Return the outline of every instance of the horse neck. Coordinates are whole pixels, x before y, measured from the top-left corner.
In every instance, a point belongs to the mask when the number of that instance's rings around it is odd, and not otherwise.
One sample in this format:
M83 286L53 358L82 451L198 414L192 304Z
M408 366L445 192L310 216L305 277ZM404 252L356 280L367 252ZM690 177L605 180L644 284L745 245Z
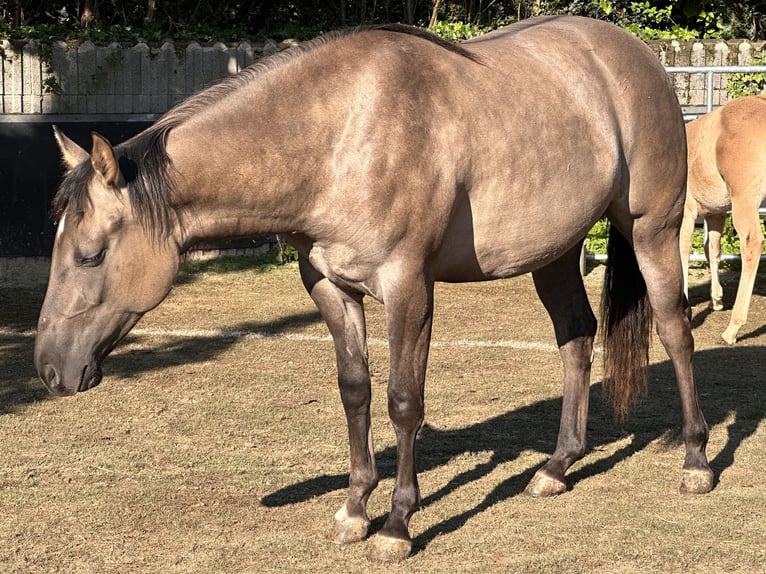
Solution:
M280 105L251 96L236 98L231 103L214 107L185 122L171 131L168 138L168 154L175 168L177 187L173 202L184 229L180 244L186 247L201 241L305 231L309 214L315 202L323 171L323 150L327 136L306 113L302 113L300 103L285 101L284 97L271 99L278 100Z

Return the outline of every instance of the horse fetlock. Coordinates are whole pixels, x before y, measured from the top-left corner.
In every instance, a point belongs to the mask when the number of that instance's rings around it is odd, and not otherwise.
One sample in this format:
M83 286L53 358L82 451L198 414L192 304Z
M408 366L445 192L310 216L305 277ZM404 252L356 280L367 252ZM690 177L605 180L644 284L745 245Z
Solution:
M540 497L552 497L564 493L567 487L564 481L553 477L542 469L540 469L535 474L525 489L524 493L529 496L537 498Z
M730 324L722 334L721 337L727 344L732 345L736 343L739 330L740 330L740 325Z
M390 536L378 533L371 538L368 553L368 560L372 562L385 563L394 563L403 561L411 554L412 546L412 541L409 539L404 539Z
M714 477L711 469L684 469L683 474L682 483L679 490L681 494L704 494L710 492L713 488Z
M359 542L366 538L370 524L370 520L365 516L350 516L345 505L335 513L335 520L330 538L334 542L340 544L349 544Z

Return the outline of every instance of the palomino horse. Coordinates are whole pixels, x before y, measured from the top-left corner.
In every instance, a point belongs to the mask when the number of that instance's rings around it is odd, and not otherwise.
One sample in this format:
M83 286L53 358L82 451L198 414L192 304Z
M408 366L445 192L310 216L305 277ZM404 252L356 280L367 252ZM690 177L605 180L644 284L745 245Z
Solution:
M688 160L688 189L682 226L680 247L684 270L685 289L688 293L688 262L695 219L702 216L707 223L708 233L705 245L705 253L710 265L711 284L710 291L712 309L721 311L723 293L719 278L719 267L721 236L728 210L732 210L732 223L740 238L741 276L730 321L721 337L729 344L734 344L741 328L747 321L748 311L764 241L758 209L766 197L766 95L739 98L687 124Z
M659 335L674 365L681 398L686 454L681 491L701 494L713 486L705 451L709 431L699 406L692 371L693 339L685 307L678 241L686 179L685 137L680 109L660 63L643 43L611 25L588 19L557 17L525 21L455 47L419 30L394 25L334 34L265 60L183 102L142 133L115 148L95 133L90 153L56 132L68 171L53 204L58 223L48 289L39 321L34 359L43 382L57 395L71 395L100 383L102 360L145 313L161 302L171 288L182 253L197 242L217 238L286 233L299 252L301 278L327 324L334 341L341 399L346 413L350 446L350 477L346 501L335 515L333 538L342 543L363 540L370 524L365 505L378 480L370 430L370 385L363 299L367 295L385 304L390 356L388 407L397 442L397 471L390 515L370 542L370 558L383 561L401 560L411 552L409 523L420 502L414 450L424 411L424 385L431 333L435 281L482 281L532 272L537 291L552 319L564 367L564 397L558 441L553 454L528 485L530 495L551 496L566 490L565 471L585 454L590 372L597 325L579 271L580 248L589 228L604 214L613 224L604 304L606 377L618 414L622 416L646 385L652 310Z

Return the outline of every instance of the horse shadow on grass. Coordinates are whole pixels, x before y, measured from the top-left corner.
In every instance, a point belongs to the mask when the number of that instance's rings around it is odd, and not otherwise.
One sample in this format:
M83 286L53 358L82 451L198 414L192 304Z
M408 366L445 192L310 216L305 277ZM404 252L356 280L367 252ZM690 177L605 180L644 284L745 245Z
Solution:
M109 356L105 359L103 367L105 376L114 376L125 379L134 377L144 372L214 360L238 341L244 333L255 333L263 337L275 337L321 322L319 311L310 311L286 316L276 321L262 322L245 322L226 330L230 335L225 334L215 337L200 336L186 337L172 337L166 342L155 346L126 349L124 342ZM24 333L0 335L0 415L13 412L26 405L52 398L38 378L34 364L34 337ZM126 338L127 343L140 341L143 336L130 334ZM33 328L28 325L20 324L26 328Z
M492 453L489 460L455 476L435 492L423 493L422 506L427 506L467 485L488 475L503 463L516 459L525 451L552 452L556 441L562 402L560 397L513 409L503 414L468 427L443 431L425 425L417 440L418 470L422 472L446 465L456 456L488 451ZM681 413L674 373L669 360L650 367L650 393L623 423L617 423L601 395L601 383L592 385L588 431L588 440L591 450L574 470L567 475L568 488L577 488L578 483L608 471L657 440L671 449L681 445ZM751 347L736 347L700 351L695 354L695 369L700 400L710 428L731 419L725 431L718 427L714 432L727 432L727 443L710 461L717 483L719 475L734 463L735 453L744 440L753 434L766 415L766 387L762 380L761 371L764 349ZM535 465L495 486L479 504L447 519L418 535L414 541L415 552L421 550L437 537L457 530L473 517L496 505L521 493L540 465ZM314 497L347 487L347 474L318 476L309 480L287 486L263 497L261 503L269 507L279 507L306 501ZM395 449L393 445L376 454L381 478L392 478L395 472ZM630 435L631 441L608 456L596 458L593 453ZM668 479L680 482L684 452L679 448L678 474ZM372 532L381 528L386 516L373 519Z
M49 396L42 384L38 381L33 362L34 338L28 333L35 328L45 289L44 284L34 284L21 286L4 284L0 285L0 363L0 415L12 412L24 405L44 400Z
M45 400L51 396L39 380L33 362L34 340L31 336L2 335L0 339L0 415L14 412L25 405Z

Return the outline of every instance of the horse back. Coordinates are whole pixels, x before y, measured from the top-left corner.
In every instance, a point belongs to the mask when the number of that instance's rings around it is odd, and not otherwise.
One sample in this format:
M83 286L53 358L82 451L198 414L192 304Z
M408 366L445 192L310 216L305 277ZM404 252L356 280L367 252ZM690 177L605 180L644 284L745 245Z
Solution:
M464 199L458 196L444 245L441 271L444 276L472 273L481 278L503 277L531 271L557 258L577 242L610 206L616 212L681 212L686 168L683 126L677 101L660 63L645 45L625 32L602 22L573 17L553 17L511 26L462 44L484 67L473 69L470 83L478 97L469 100L476 110L467 133L465 150L474 157ZM641 172L657 173L658 168L667 180L659 196L655 180L634 187L628 199L628 182L650 178Z

